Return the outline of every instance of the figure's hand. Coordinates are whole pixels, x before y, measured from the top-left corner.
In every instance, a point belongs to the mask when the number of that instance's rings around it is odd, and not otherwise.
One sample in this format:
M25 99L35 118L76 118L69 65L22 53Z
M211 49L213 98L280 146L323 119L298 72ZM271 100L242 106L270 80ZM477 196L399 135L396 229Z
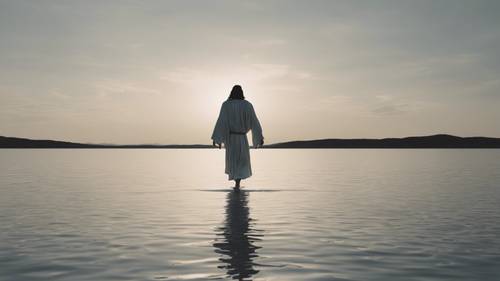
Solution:
M221 149L221 143L217 143L217 145L215 141L214 140L212 145L215 147L217 147L218 145L219 149Z

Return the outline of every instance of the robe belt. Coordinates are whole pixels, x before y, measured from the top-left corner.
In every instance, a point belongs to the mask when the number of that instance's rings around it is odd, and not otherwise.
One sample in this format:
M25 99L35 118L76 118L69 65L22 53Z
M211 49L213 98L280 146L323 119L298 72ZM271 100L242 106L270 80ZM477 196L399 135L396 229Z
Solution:
M238 132L230 131L230 134L245 135L247 134L244 132Z

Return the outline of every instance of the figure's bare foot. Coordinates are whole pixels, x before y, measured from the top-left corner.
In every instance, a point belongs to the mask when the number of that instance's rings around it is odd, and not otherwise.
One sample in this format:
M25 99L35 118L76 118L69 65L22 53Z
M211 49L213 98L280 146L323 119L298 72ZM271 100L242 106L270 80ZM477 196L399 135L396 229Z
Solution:
M241 179L235 179L235 185L234 189L237 190L239 190L240 186L240 183Z

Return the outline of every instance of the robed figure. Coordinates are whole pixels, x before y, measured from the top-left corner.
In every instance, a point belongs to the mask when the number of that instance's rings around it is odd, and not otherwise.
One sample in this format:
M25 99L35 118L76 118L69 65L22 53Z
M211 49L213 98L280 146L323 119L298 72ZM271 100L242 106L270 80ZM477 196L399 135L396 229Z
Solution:
M218 145L220 149L223 143L226 151L225 160L225 173L228 174L229 180L234 180L236 189L240 188L240 181L252 175L249 146L247 134L251 129L252 133L252 141L254 148L264 145L264 139L261 126L251 103L245 100L241 86L235 84L229 97L222 105L220 111L212 136L213 144Z

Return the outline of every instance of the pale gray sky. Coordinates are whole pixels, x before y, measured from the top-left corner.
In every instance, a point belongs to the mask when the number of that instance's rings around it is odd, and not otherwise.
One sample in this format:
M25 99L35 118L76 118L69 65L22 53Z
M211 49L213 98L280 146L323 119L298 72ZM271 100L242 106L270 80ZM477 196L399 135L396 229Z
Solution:
M241 84L249 101L254 104L268 143L296 139L370 137L393 137L447 133L463 136L482 135L500 137L500 1L437 0L429 1L240 1L0 1L0 135L102 143L208 143L221 103L226 99L233 84Z

